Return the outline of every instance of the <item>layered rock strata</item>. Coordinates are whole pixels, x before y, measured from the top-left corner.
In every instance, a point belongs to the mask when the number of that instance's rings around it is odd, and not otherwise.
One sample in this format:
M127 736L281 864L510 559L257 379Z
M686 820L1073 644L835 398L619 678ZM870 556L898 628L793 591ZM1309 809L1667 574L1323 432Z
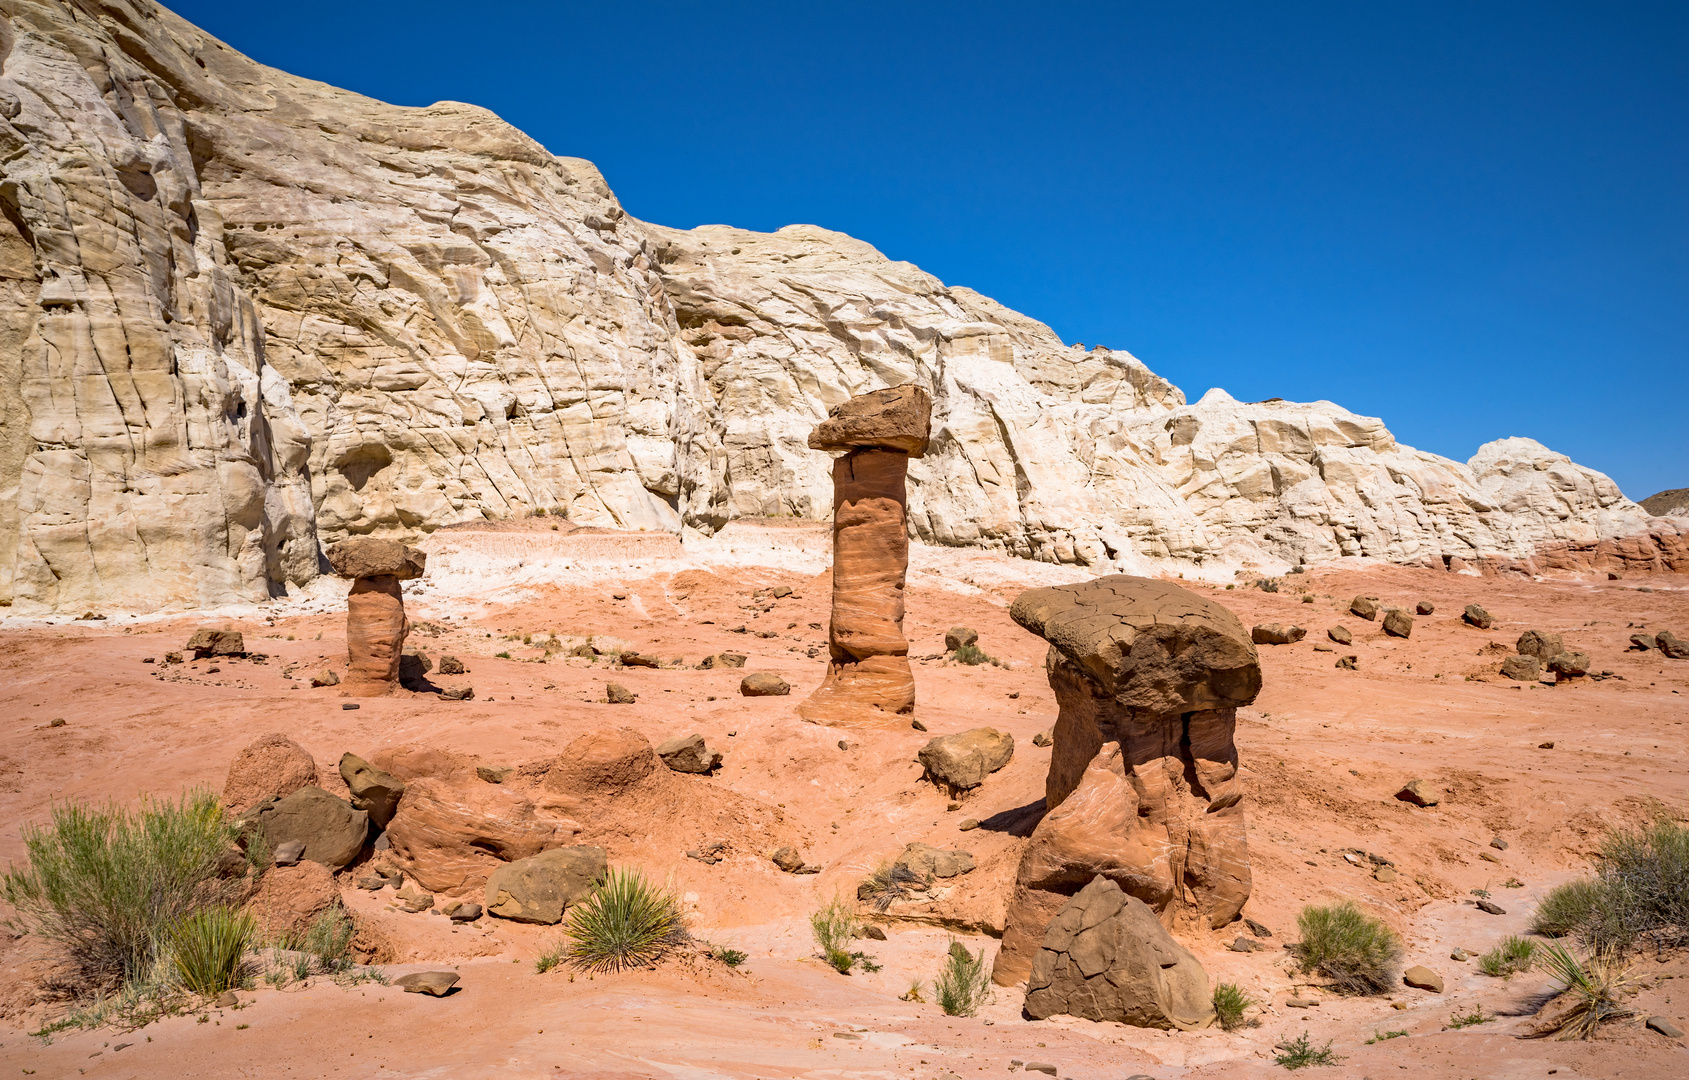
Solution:
M839 405L809 436L810 448L843 453L834 463L833 590L829 640L830 659L824 682L797 710L805 719L825 724L876 725L913 712L916 692L903 630L904 592L908 564L907 475L910 458L924 455L929 445L931 398L922 388L906 385L861 395Z
M420 577L425 568L426 554L396 542L357 536L330 547L326 557L337 574L354 579L347 601L348 674L343 684L346 693L356 696L380 696L398 685L408 622L405 616L401 581Z
M1023 853L992 978L1005 986L1027 977L1049 921L1080 890L1100 875L1151 907L1169 925L1182 911L1215 928L1236 919L1249 895L1251 880L1234 734L1236 709L1253 701L1261 686L1261 671L1249 633L1228 609L1170 583L1121 575L1023 593L1010 608L1016 622L1051 642L1045 666L1059 706L1046 785L1046 812Z

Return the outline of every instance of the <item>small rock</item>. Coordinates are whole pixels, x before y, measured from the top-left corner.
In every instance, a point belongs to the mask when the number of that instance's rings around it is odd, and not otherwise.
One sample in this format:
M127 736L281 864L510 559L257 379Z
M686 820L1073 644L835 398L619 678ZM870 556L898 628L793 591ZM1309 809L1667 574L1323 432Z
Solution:
M52 728L65 727L67 722L66 719L62 717L54 718L49 722L48 727Z
M1416 614L1422 616L1428 616L1434 614L1435 606L1431 601L1420 600L1416 605Z
M1656 645L1665 657L1672 659L1689 659L1689 641L1685 641L1676 637L1670 630L1659 632L1655 638Z
M1416 779L1408 782L1397 792L1395 797L1399 800L1421 807L1429 807L1438 805L1439 799L1426 790L1422 781Z
M636 667L656 669L661 667L660 659L654 655L648 655L632 651L625 651L619 655L619 662L625 667Z
M1549 659L1547 667L1561 678L1577 678L1588 674L1591 660L1587 653L1573 651L1562 651Z
M620 683L611 682L606 684L606 702L612 704L631 704L636 702L636 697L633 693Z
M1470 604L1465 607L1462 617L1463 621L1469 625L1482 629L1489 629L1494 624L1491 616L1482 606L1475 604Z
M1406 639L1410 637L1413 626L1413 619L1406 612L1400 609L1392 609L1386 613L1382 623L1383 632L1390 636Z
M1655 635L1644 633L1632 633L1629 638L1629 651L1648 651L1653 649L1656 644Z
M1478 909L1492 915L1505 915L1507 911L1492 901L1485 899L1479 899L1476 904Z
M1440 975L1425 967L1416 965L1407 969L1403 974L1403 982L1408 986L1440 994L1444 989L1444 982Z
M387 879L375 873L358 878L356 883L359 888L369 891L379 891L387 885Z
M1252 643L1278 645L1294 643L1304 639L1306 630L1298 626L1288 626L1278 623L1260 624L1253 627L1251 634Z
M1272 938L1273 935L1270 929L1263 924L1250 918L1244 918L1244 923L1250 932L1258 937L1265 938Z
M668 739L656 748L657 754L672 771L693 774L706 774L721 764L723 757L722 752L710 750L701 734L693 733Z
M754 672L742 678L740 690L743 697L784 696L790 693L790 685L778 675L767 672Z
M1485 850L1478 853L1480 860L1488 862L1498 864L1502 861Z
M1339 658L1333 666L1338 669L1349 670L1357 670L1358 666L1358 656L1351 654Z
M220 1008L232 1008L239 1005L239 997L232 991L225 991L214 1000L213 1005Z
M1313 650L1317 652L1322 652L1329 653L1334 651L1331 645L1317 643L1313 645Z
M1039 1062L1028 1062L1024 1067L1026 1071L1032 1072L1033 1071L1044 1073L1053 1076L1057 1075L1057 1067L1051 1064Z
M338 674L332 670L325 669L311 678L311 685L316 688L336 686L340 681Z
M343 711L355 711L361 708L361 704L351 703L343 703L341 707Z
M463 902L457 906L455 910L447 912L452 922L465 923L472 922L481 917L483 913L482 904L471 902Z
M273 861L276 866L292 866L297 864L303 857L306 845L303 841L295 840L276 845L273 853Z
M501 767L482 765L477 765L476 770L477 777L485 782L493 784L502 784L511 774L513 770L509 767Z
M925 732L929 729L919 720L911 720L911 727L915 730Z
M1453 949L1450 955L1451 959L1458 962L1466 962L1473 954L1463 948L1458 947Z
M408 974L395 980L395 984L408 993L422 993L437 997L444 996L456 985L460 977L456 971L431 971Z
M1352 615L1371 621L1377 617L1379 607L1375 597L1356 596L1352 601L1349 609Z
M472 686L464 686L460 687L446 688L439 693L440 700L453 701L464 701L473 700L475 692Z
M873 924L869 924L864 927L863 932L864 937L872 940L883 941L887 941L887 934L883 927Z
M698 669L705 670L732 668L743 668L748 657L743 654L724 652L705 657L698 665Z
M442 655L439 664L439 672L443 675L457 675L466 674L467 670L460 659L452 655Z
M967 645L975 645L979 639L978 632L970 628L956 625L946 632L944 641L946 651L953 652Z
M1666 1037L1675 1039L1682 1038L1684 1034L1682 1030L1669 1019L1663 1016L1655 1015L1647 1018L1644 1025L1649 1029Z
M500 865L487 879L484 891L485 908L493 915L520 922L553 925L561 920L566 910L591 895L607 872L607 855L602 847L578 845L550 849L539 854Z
M1032 740L1034 746L1041 747L1047 747L1053 744L1053 740L1052 729L1045 729L1034 736Z
M1508 850L1509 844L1507 841L1499 837L1494 837L1490 842L1490 847L1499 850Z
M1531 681L1541 677L1541 661L1535 656L1523 655L1509 656L1501 665L1500 674L1508 679L1521 682Z
M1267 946L1248 937L1240 935L1226 947L1231 951L1247 953L1266 950Z
M805 864L804 858L798 850L790 846L783 846L774 852L772 860L779 869L789 873L797 873Z
M433 907L435 898L432 894L424 891L413 882L407 884L397 892L396 897L405 911L415 913L425 911Z
M339 760L338 771L351 796L350 802L355 809L365 811L377 828L385 829L393 817L405 790L403 782L359 757L348 752Z
M1546 749L1551 750L1555 748L1555 741L1547 741L1538 744L1538 749Z
M1285 1003L1287 1007L1304 1009L1319 1006L1320 1001L1312 999L1305 999L1298 997L1293 997L1288 999Z
M1397 871L1391 867L1387 866L1383 866L1376 869L1373 874L1374 879L1382 883L1391 883L1397 880L1399 875Z
M772 588L771 595L777 599L782 599L792 595L792 590L789 586L780 585Z

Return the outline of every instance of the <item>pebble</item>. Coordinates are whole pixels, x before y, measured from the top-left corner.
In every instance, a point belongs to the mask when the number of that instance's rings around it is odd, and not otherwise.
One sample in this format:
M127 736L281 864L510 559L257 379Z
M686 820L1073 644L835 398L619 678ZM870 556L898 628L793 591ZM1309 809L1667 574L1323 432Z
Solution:
M1489 900L1485 899L1478 900L1476 905L1480 910L1492 915L1503 915L1507 914L1506 910Z
M1675 1039L1682 1038L1684 1034L1682 1030L1666 1017L1655 1015L1647 1018L1645 1027L1667 1037Z
M360 704L352 703L343 703L342 706L343 711L353 711L361 708Z

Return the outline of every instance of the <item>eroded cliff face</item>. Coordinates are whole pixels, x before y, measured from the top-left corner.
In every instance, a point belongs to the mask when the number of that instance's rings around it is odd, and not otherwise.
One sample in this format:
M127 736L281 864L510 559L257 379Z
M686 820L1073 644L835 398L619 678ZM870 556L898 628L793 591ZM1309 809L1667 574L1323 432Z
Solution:
M836 232L800 225L763 235L714 225L683 232L630 219L590 163L556 156L483 109L455 103L399 108L260 66L147 0L0 0L0 597L17 612L157 609L261 601L319 573L321 545L359 534L410 540L444 524L556 510L583 524L710 533L737 516L828 516L831 459L806 447L806 434L839 401L878 387L916 381L934 396L932 451L909 469L910 534L927 542L986 546L1032 558L1146 572L1159 560L1296 561L1357 554L1402 560L1497 556L1524 560L1545 539L1583 550L1647 519L1599 474L1521 454L1464 465L1398 446L1381 423L1326 404L1242 403L1214 394L1195 404L1126 352L1066 346L1048 327Z

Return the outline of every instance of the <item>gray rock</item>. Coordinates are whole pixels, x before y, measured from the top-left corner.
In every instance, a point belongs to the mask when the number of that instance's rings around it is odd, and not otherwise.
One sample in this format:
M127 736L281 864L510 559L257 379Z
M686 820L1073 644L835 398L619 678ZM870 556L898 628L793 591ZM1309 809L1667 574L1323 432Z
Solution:
M1665 1016L1654 1015L1648 1017L1645 1022L1647 1028L1666 1037L1674 1039L1682 1038L1684 1034L1683 1030Z
M483 908L481 904L470 902L464 902L448 914L451 921L459 923L473 922L483 916Z
M280 799L268 800L255 809L254 815L263 828L266 841L278 848L293 842L303 844L302 858L321 863L337 870L351 863L362 849L369 833L369 816L319 787L307 785Z
M607 854L603 848L583 845L552 849L531 857L507 863L492 872L487 881L484 896L486 910L493 915L525 923L557 924L567 908L583 900L593 892L607 871Z
M1492 915L1505 915L1507 911L1492 901L1485 899L1481 899L1476 902L1478 909Z
M1590 657L1585 653L1573 651L1561 651L1548 660L1547 668L1562 678L1573 678L1587 676L1590 666Z
M421 993L436 997L445 996L459 982L460 976L456 971L430 971L409 974L396 979L394 983L408 993Z
M976 788L982 784L986 776L1004 767L1012 758L1014 745L1013 736L990 728L978 728L963 732L934 738L919 751L918 758L925 770L926 777L934 782L948 786L952 792Z
M1494 837L1490 842L1490 846L1497 850L1507 850L1509 846L1508 841L1499 837Z
M1341 625L1337 625L1328 629L1327 633L1330 640L1341 645L1351 645L1353 640L1351 632Z
M1243 921L1245 925L1251 933L1258 937L1265 938L1273 938L1272 931L1263 924L1255 920L1246 917Z
M656 753L672 771L695 774L706 774L721 764L723 756L720 752L710 750L701 734L693 733L668 739L656 748Z
M276 866L292 866L297 864L303 857L306 844L298 840L292 840L276 846L272 854L272 860Z

